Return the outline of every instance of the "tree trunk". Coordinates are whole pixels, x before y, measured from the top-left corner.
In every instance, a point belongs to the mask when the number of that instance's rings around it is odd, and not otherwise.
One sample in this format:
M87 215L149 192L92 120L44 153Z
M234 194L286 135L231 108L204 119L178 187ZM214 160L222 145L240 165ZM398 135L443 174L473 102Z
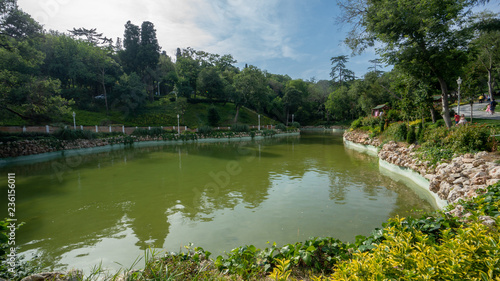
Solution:
M236 108L236 112L234 120L235 125L236 124L238 119L239 111L241 106L239 105L237 105Z
M431 114L432 122L435 123L436 123L437 119L436 121L436 112L434 108L432 106L430 110Z
M491 102L494 99L493 94L494 96L493 83L492 72L491 68L486 70L488 71L488 91L490 99Z
M105 76L105 72L103 68L102 72L101 83L103 87L105 101L106 111L106 115L109 115L108 110L109 110L108 105L107 94L104 77Z
M24 120L30 120L30 118L21 114L14 110L6 106L0 106L2 108L3 108L8 111L20 117Z
M444 120L447 127L447 128L451 128L452 126L451 117L450 119L449 111L448 96L448 92L446 83L442 77L437 77L441 88L442 96L442 110L443 108L442 116Z

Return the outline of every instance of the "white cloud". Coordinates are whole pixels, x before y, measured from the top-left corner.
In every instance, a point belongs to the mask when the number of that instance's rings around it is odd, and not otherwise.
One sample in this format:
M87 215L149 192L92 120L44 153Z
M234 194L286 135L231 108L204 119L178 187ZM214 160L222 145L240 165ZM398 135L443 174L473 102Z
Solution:
M46 29L52 29L64 32L75 27L95 28L109 38L123 37L125 23L129 20L138 26L144 21L151 21L155 26L160 46L171 56L175 55L176 48L192 48L222 55L230 54L241 63L253 64L262 69L269 67L270 72L275 71L296 77L307 68L314 68L314 60L321 60L317 38L336 37L336 33L329 34L318 32L319 26L331 24L331 17L326 17L320 22L320 17L310 18L324 7L331 7L331 3L317 0L305 3L299 0L140 0L18 0L19 6L43 24ZM317 36L309 36L309 42L303 37L310 34L317 34ZM289 70L296 73L283 73ZM327 48L333 48L330 43ZM316 51L309 51L314 47ZM337 54L332 52L330 56Z

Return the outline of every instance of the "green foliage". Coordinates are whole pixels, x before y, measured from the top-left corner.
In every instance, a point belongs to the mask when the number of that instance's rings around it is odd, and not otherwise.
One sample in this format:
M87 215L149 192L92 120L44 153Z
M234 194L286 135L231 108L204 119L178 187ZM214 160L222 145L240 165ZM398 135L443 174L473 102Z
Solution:
M212 135L213 131L213 128L209 126L205 126L198 128L198 134L199 134L203 136L208 136Z
M268 129L262 131L262 136L266 137L271 136L271 137L277 134L278 133L274 130L266 130Z
M300 123L298 122L292 122L291 124L290 122L290 126L293 128L297 128L296 129L300 128Z
M498 220L500 216L500 183L495 184L487 187L487 189L476 191L481 195L470 199L466 201L461 199L458 203L463 206L463 212L468 213L477 218L484 216L489 216L493 218Z
M286 131L286 126L282 123L278 124L277 124L275 128L278 130L285 131Z
M249 132L250 130L248 125L244 124L233 124L235 125L231 126L231 131L236 132Z
M97 138L97 134L91 131L85 130L77 130L65 128L61 128L63 129L59 129L53 133L53 136L58 139L63 140L68 140L87 139L93 139Z
M394 109L390 109L387 113L386 117L390 122L394 122L401 121L400 111Z
M358 119L354 120L351 124L351 129L358 129L362 127L363 126L362 119L363 121L363 117L359 117Z
M214 127L218 125L221 119L219 114L217 110L214 106L212 106L208 109L207 120L208 118L208 123L209 125Z
M422 141L424 134L424 126L423 122L420 122L418 125L417 133L416 137L419 142L423 142Z
M52 139L54 138L52 134L47 133L35 132L24 132L18 133L0 132L0 142L9 142L23 140L31 140L48 139Z
M496 148L497 142L495 138L491 137L492 131L491 127L484 125L473 125L460 126L456 126L448 130L445 126L437 127L434 125L428 126L424 130L422 126L422 135L421 140L422 144L419 150L420 154L419 157L423 159L428 160L433 164L451 159L455 153L474 153L480 151L491 151Z
M405 141L408 133L408 128L406 124L404 123L398 123L396 131L394 137L397 141Z
M494 141L491 137L491 129L486 126L464 125L466 126L457 126L452 129L449 134L444 140L445 144L456 152L461 153L465 153L483 151L483 150L490 151L492 150L494 144L493 141Z
M452 159L454 154L455 154L452 149L446 148L424 145L426 146L421 146L418 150L420 153L419 158L426 161L430 161L431 164L436 164L440 162L446 162Z
M406 142L410 144L411 144L415 143L416 139L415 127L413 126L409 126L408 131L406 137Z
M166 131L161 128L157 127L153 127L150 129L143 129L141 128L135 129L131 135L136 136L146 136L157 137L162 135L166 133Z
M356 245L359 251L353 254L352 259L336 265L334 274L327 280L418 280L422 279L435 280L493 280L500 275L500 249L497 244L500 239L499 225L500 191L500 183L491 186L481 195L468 201L458 202L464 206L464 212L471 214L466 222L441 211L431 216L425 215L418 219L393 218L389 220L382 230L378 230L369 238L360 238ZM480 223L480 216L492 216L496 221L496 225L490 226Z
M279 281L283 281L288 280L292 271L290 268L290 260L282 259L278 259L276 260L277 264L273 271L273 272L268 276L274 280Z
M19 252L19 248L9 243L9 239L11 231L18 231L19 229L24 223L19 224L15 222L15 228L10 228L10 223L8 218L0 221L0 278L3 278L7 280L20 280L28 275L33 274L39 269L34 262L28 262L22 261L20 256L16 255L14 262L10 260L9 255L11 247L15 249L17 254ZM8 271L11 267L13 269L14 273Z

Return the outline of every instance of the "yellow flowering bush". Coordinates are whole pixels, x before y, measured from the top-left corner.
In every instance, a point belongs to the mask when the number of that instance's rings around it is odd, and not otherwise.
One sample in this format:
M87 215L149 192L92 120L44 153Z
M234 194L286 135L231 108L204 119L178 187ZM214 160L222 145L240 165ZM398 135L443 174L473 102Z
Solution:
M438 241L418 230L410 231L401 226L404 219L394 218L393 221L398 223L385 229L384 234L385 239L372 250L368 252L360 252L353 254L353 259L337 264L335 271L328 280L500 280L500 250L498 246L500 242L500 237L497 226L492 228L476 221L467 224L460 228L443 230L442 239Z

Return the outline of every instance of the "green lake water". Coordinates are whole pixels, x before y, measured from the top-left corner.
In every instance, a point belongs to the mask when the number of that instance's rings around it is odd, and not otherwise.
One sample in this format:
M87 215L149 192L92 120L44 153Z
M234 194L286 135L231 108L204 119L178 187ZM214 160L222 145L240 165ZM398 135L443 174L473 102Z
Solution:
M277 137L258 141L174 144L117 150L101 153L69 157L29 165L0 167L0 181L7 183L7 173L16 173L16 218L27 223L17 232L16 241L27 259L37 254L44 265L52 269L79 268L86 271L100 263L106 268L128 267L149 248L176 253L191 242L216 256L239 246L252 244L260 248L268 246L267 242L275 242L280 245L302 241L315 236L331 236L353 243L355 235L366 235L394 215L408 216L415 209L431 211L434 207L410 188L380 173L377 158L344 148L341 134L303 134L295 137ZM2 184L0 200L2 207L7 205L7 184ZM0 213L3 217L7 217L7 206Z

